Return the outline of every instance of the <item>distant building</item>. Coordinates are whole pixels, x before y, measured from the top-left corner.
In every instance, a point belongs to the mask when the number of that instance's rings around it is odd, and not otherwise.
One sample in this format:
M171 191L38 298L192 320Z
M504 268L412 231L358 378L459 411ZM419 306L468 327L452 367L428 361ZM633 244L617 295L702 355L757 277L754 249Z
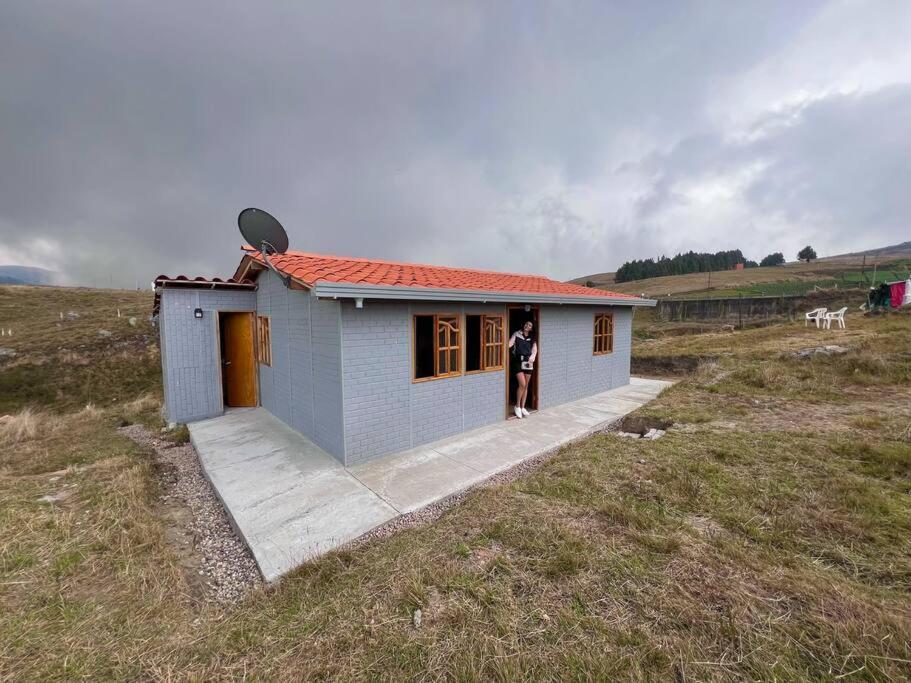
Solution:
M743 270L745 266L744 267L744 263L738 263L734 265L733 270Z

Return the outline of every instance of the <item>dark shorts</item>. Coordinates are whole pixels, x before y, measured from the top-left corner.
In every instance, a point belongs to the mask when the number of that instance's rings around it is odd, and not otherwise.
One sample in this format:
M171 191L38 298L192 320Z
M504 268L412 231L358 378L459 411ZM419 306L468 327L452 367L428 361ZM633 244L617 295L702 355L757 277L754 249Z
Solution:
M518 360L512 360L510 364L510 371L513 376L521 372L528 376L533 375L533 370L523 370L521 367L521 362Z

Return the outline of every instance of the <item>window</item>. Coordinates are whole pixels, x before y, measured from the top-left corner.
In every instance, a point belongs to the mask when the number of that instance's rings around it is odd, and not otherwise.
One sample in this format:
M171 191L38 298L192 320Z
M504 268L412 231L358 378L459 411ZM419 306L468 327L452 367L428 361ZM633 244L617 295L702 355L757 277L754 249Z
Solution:
M465 363L466 371L473 372L502 369L504 365L504 320L502 316L473 315L466 315L466 359Z
M445 377L461 374L461 333L458 315L414 315L414 380Z
M258 316L256 327L256 360L261 364L271 366L271 346L270 317Z
M594 340L593 351L594 355L600 355L612 352L613 332L613 320L611 314L597 314L594 319Z

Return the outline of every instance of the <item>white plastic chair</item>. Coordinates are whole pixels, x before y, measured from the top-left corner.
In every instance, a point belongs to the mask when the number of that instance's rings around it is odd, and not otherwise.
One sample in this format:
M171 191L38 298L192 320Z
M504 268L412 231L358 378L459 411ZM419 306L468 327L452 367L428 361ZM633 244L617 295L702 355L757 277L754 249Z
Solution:
M827 308L817 308L810 311L805 314L805 326L808 326L809 321L813 320L818 328L820 327L820 322L825 320L825 317L827 312Z
M848 307L843 307L837 311L828 313L825 314L825 329L830 329L832 322L836 320L840 328L844 329L845 327L844 315Z

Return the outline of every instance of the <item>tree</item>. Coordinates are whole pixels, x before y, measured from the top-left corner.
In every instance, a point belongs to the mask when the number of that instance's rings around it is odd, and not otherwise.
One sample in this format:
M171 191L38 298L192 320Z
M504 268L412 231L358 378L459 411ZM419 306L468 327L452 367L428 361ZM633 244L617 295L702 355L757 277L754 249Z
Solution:
M800 260L804 260L808 263L812 260L817 258L817 255L815 251L811 246L808 245L798 252L797 258Z
M746 267L753 267L756 263L747 260L739 249L712 253L698 253L691 251L670 257L662 256L657 259L635 260L622 264L615 274L615 282L620 283L630 281L670 275L677 275L696 272L707 272L733 269L737 263L744 263Z
M781 252L776 252L768 255L761 260L759 264L760 267L774 266L785 265L785 258ZM814 256L815 258L815 251Z

